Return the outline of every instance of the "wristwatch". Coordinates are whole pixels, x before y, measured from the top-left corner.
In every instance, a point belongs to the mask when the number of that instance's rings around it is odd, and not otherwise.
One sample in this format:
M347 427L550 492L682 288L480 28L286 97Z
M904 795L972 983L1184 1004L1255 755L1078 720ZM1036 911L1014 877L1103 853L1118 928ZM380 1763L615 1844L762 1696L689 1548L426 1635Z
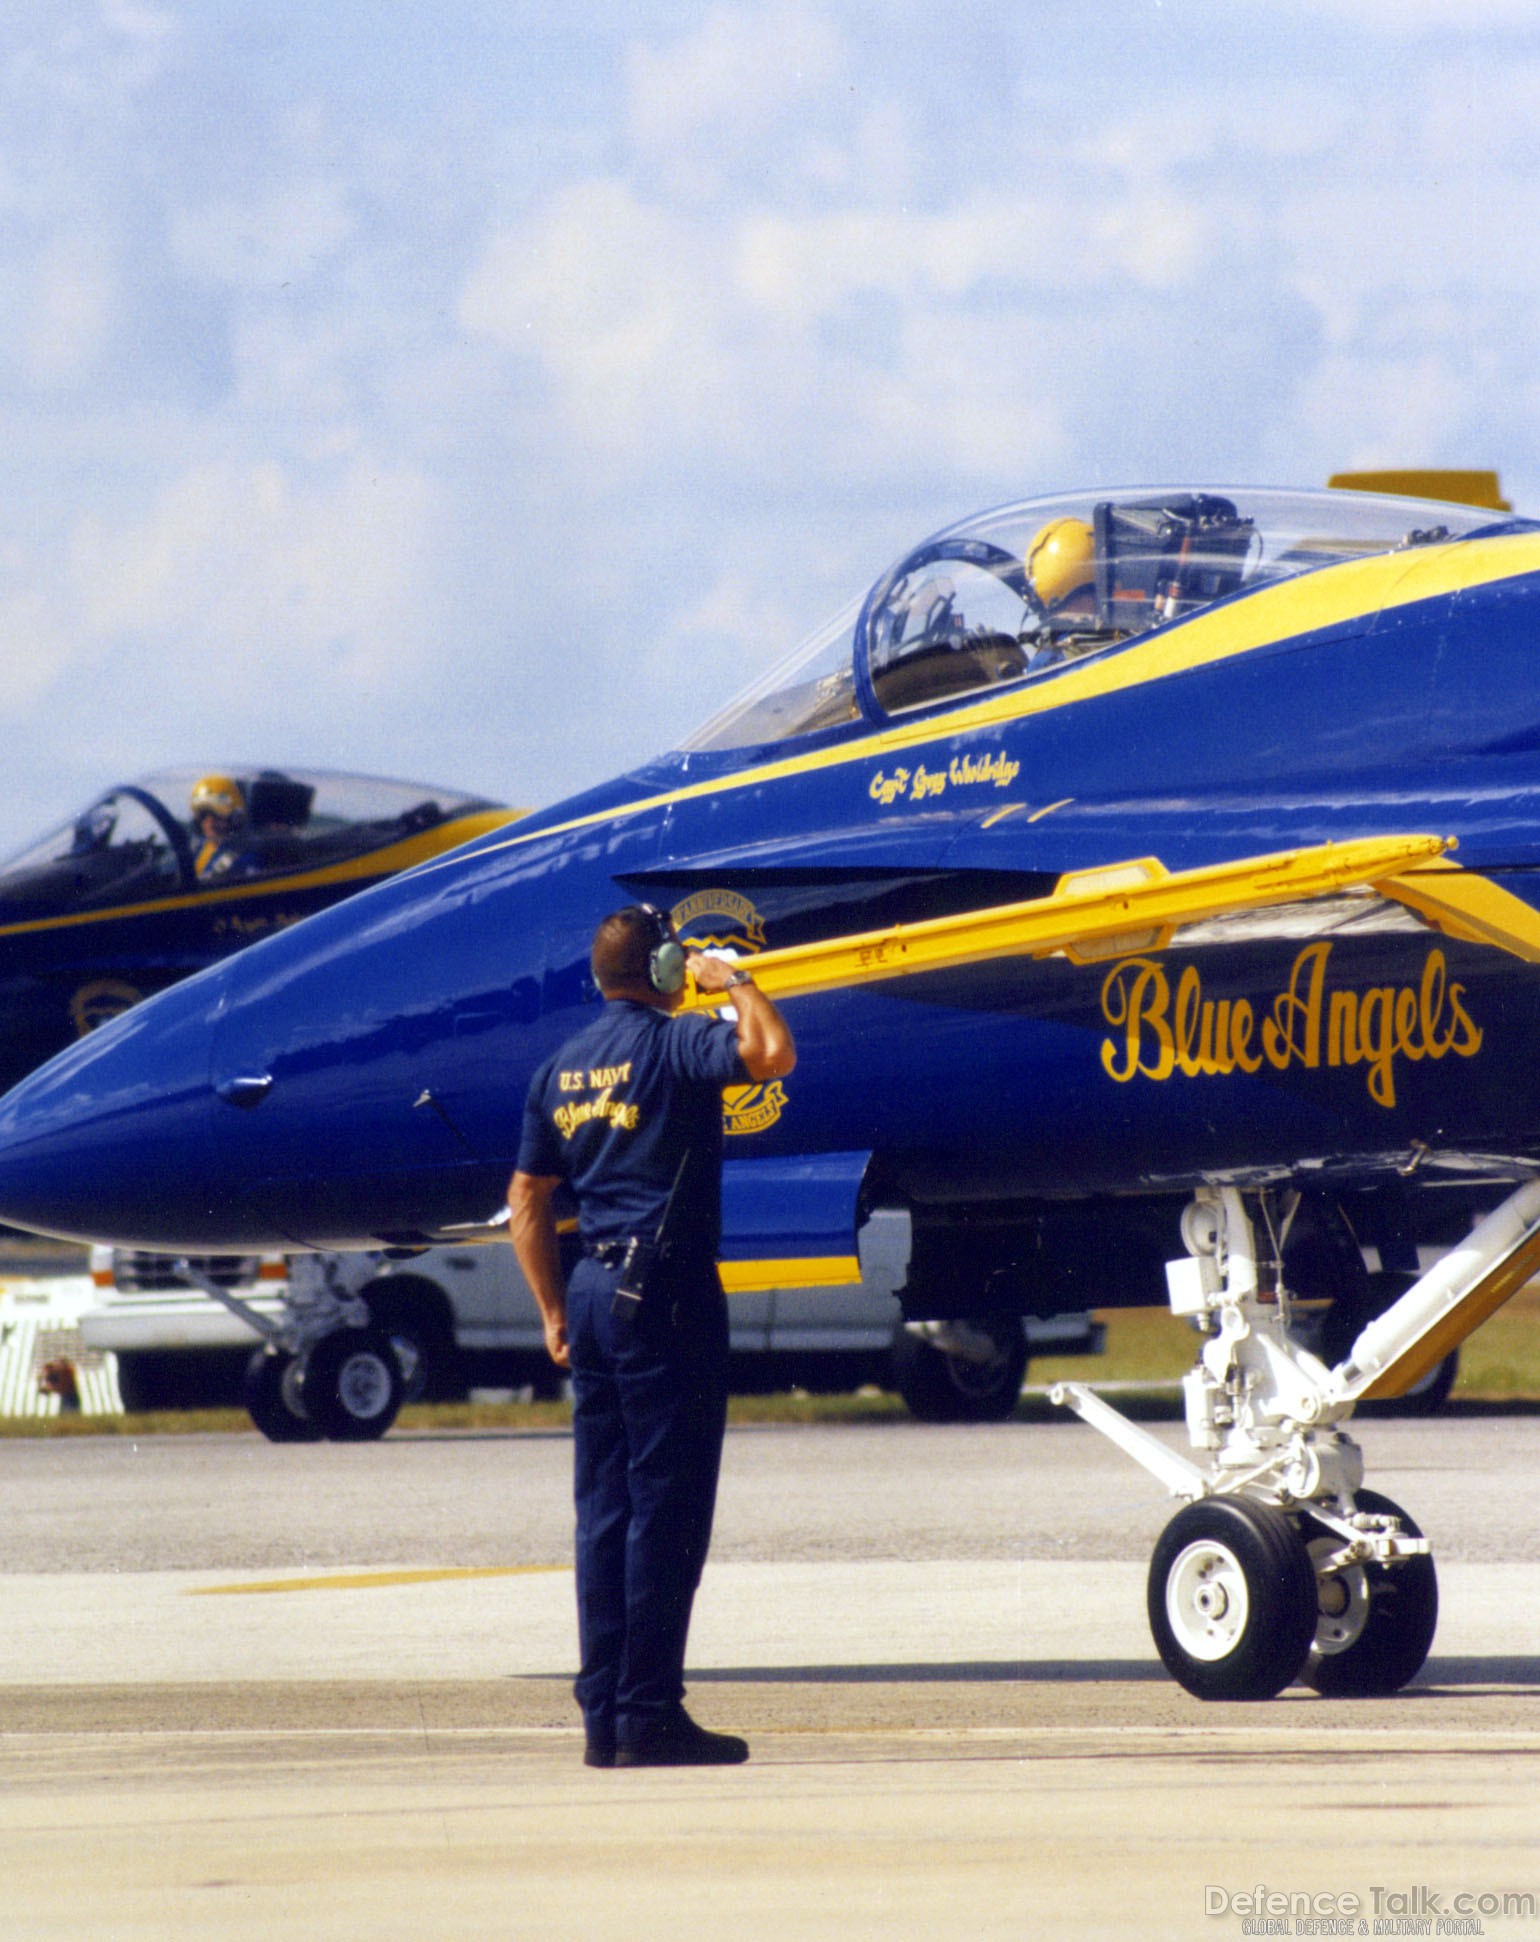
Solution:
M752 974L747 970L739 969L732 972L727 978L725 988L733 988L752 983Z

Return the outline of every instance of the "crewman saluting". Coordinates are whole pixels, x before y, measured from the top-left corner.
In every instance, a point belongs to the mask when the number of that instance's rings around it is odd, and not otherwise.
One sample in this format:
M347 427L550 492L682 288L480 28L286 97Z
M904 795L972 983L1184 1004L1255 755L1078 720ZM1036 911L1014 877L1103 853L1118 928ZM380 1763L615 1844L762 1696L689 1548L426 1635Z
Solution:
M574 1688L586 1722L586 1764L597 1766L733 1764L749 1756L743 1739L699 1728L684 1710L683 1664L691 1609L708 1549L726 1418L728 1323L718 1271L724 1087L783 1077L796 1063L791 1030L745 968L684 950L663 913L640 904L614 912L597 927L590 958L604 1011L537 1071L527 1097L518 1164L509 1188L510 1237L542 1313L548 1351L572 1378L580 1672ZM564 1290L552 1197L564 1180L576 1196L583 1252ZM731 991L737 1022L702 1012L676 1017L688 972L703 991Z

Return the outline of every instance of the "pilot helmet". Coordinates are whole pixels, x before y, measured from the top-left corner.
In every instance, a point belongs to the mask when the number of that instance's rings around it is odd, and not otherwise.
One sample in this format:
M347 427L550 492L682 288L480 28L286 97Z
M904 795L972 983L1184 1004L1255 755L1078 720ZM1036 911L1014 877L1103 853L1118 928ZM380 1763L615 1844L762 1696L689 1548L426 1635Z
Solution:
M1095 574L1095 544L1092 528L1084 521L1066 514L1048 522L1037 532L1028 549L1025 561L1029 583L1046 610L1050 610L1093 583Z
M194 786L190 797L190 809L193 820L197 823L204 815L211 815L233 824L243 819L245 812L244 798L239 783L227 775L212 773L200 778Z

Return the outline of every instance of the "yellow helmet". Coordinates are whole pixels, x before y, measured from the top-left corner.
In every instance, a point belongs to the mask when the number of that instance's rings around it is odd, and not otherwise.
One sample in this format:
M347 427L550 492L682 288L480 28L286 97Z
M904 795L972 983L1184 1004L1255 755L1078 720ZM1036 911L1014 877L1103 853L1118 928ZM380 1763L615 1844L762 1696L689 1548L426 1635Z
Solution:
M1072 516L1062 516L1045 524L1034 537L1026 557L1027 578L1045 608L1051 609L1070 595L1091 584L1095 574L1095 546L1092 528L1085 522Z
M239 784L227 775L212 773L200 778L194 786L190 800L190 810L194 821L209 813L227 821L235 821L243 817L245 808L243 795Z

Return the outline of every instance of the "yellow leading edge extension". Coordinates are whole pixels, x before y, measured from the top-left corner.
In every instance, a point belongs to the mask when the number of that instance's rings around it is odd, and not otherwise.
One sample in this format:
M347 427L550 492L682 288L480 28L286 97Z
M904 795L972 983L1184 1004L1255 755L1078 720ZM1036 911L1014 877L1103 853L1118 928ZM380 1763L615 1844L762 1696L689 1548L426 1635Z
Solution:
M762 953L752 960L756 983L771 997L780 999L1009 957L1064 952L1077 962L1092 962L1128 951L1165 948L1177 928L1243 910L1304 900L1356 887L1376 888L1401 898L1404 875L1438 862L1452 846L1448 839L1427 834L1353 840L1171 874L1153 857L1069 874L1049 897ZM703 993L690 986L686 1008L709 1009L730 1002L730 994Z

